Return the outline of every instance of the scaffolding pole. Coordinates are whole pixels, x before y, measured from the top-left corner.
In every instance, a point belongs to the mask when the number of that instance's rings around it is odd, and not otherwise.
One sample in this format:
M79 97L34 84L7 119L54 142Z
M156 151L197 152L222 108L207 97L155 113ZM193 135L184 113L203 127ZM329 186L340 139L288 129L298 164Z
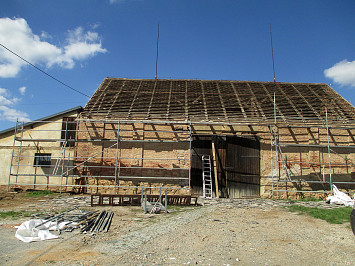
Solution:
M191 122L187 121L174 123L161 122L157 124L162 127L156 127L156 123L150 123L146 121L128 121L117 120L116 127L106 129L109 135L113 130L118 136L114 139L107 139L104 135L100 135L105 128L96 129L91 127L93 124L91 119L86 120L60 122L62 125L62 130L54 130L53 126L40 130L40 128L28 128L16 126L15 131L11 160L18 159L15 173L13 172L12 163L9 175L8 190L10 186L25 185L59 187L60 193L64 187L95 187L85 184L68 184L68 177L72 178L71 182L80 177L113 180L114 182L113 188L116 194L119 187L128 187L118 185L119 178L125 181L129 180L143 182L178 182L186 185L175 189L190 191L191 181L191 139L192 129ZM152 157L143 155L139 158L122 158L122 149L128 149L132 144L128 144L124 147L120 146L122 142L133 143L143 143L138 145L144 150L144 143L169 143L188 142L181 148L187 152L189 158L174 157L170 158L160 157L155 157L157 153ZM35 146L43 150L51 155L51 160L56 159L56 164L46 165L32 165L31 160L34 156L29 156L30 152L23 156L21 148L22 143L28 141L35 142ZM66 140L69 144L74 142L74 145L86 142L90 145L101 145L108 141L115 141L109 147L105 148L101 151L95 153L89 152L86 157L79 154L72 154L66 150ZM122 159L127 160L140 160L143 164L143 160L157 161L158 165L154 163L154 167L147 165L136 166L130 163L122 167ZM121 169L131 170L135 169L150 170L154 170L157 176L150 176L144 171L138 176L133 175L121 174ZM75 139L68 138L69 123L77 123L76 133L83 132L86 137L79 139L77 133ZM23 182L24 178L31 177L29 176L39 177L39 179L47 178L47 185L40 182ZM110 174L110 168L114 169L114 175L90 174L89 172L97 168L96 174L107 169ZM147 128L143 127L143 130L135 130L133 124L150 124L154 126ZM35 131L35 137L27 138L24 134L25 131ZM84 175L76 175L76 171L83 168L85 164L85 168ZM167 172L161 171L177 171L178 176L169 176ZM61 132L65 130L64 140L58 137L56 132ZM133 139L129 139L130 137L143 132L142 138ZM86 130L80 130L80 123L86 123ZM20 148L18 154L14 154L17 147L16 142L20 143ZM112 160L116 161L113 165L109 164L105 164L105 160ZM101 157L103 164L97 164L93 162ZM115 156L110 156L110 151L115 148ZM53 138L40 138L45 134ZM159 166L159 161L166 162L163 166ZM26 150L36 149L33 145ZM67 177L66 183L62 182L64 177ZM121 129L122 124L129 126ZM61 174L57 173L60 166L61 168ZM107 187L101 184L96 187ZM107 150L107 158L103 155ZM10 179L15 176L15 182ZM189 162L186 167L184 161ZM44 121L44 125L50 121ZM53 144L57 142L62 145ZM43 132L50 132L48 133L39 134ZM60 123L58 122L52 121L52 123ZM77 153L77 148L73 152ZM20 158L25 160L20 162ZM49 178L53 179L50 183ZM100 120L100 123L105 121Z

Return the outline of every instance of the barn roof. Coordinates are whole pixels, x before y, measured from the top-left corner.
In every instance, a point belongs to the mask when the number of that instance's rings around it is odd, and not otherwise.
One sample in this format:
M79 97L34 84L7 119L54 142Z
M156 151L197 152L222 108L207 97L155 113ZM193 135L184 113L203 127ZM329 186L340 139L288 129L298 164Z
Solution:
M189 120L193 122L230 123L272 123L276 117L278 121L289 123L295 122L312 123L325 123L326 115L325 109L327 109L328 123L354 124L355 118L355 108L326 84L310 83L293 83L213 80L196 80L144 79L134 79L106 78L91 98L85 107L82 116L91 118L138 120Z

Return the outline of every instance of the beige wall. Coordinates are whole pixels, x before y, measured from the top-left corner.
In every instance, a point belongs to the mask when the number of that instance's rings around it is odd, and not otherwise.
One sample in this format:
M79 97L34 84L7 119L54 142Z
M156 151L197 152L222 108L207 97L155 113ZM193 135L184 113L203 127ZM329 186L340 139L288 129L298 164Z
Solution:
M15 146L13 149L14 141L14 131L2 134L0 137L0 157L2 166L0 169L0 185L8 185L12 154L14 151L14 157L12 163L11 173L13 174L10 179L10 183L30 184L45 184L49 183L58 185L62 182L61 177L53 177L53 170L58 158L61 153L61 147L62 143L59 141L37 141L40 140L60 140L61 138L62 121L63 117L76 117L76 111L74 111L54 118L49 122L42 122L35 123L25 129L22 136L20 130L17 134L17 138L21 138L27 141L15 141ZM51 167L33 167L35 153L51 153ZM72 157L74 156L74 147L70 148L66 147L66 155ZM72 180L63 179L63 185L66 182L72 183ZM61 174L62 167L59 167L57 174ZM21 151L20 162L17 157L21 149ZM71 162L65 161L66 164L73 165L72 159ZM17 178L15 174L19 174Z

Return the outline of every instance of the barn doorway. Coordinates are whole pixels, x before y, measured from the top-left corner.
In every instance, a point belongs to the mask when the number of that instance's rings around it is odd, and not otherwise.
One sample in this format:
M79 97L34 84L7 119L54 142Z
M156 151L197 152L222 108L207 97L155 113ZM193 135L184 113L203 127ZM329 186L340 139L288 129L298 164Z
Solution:
M194 135L192 141L191 185L194 192L201 194L202 188L202 155L215 155L215 160L216 164L219 195L220 197L231 198L260 197L260 144L259 139L255 136L242 136L228 135L222 136L198 135ZM215 179L213 175L213 186L215 191L216 186ZM214 143L215 149L215 154L212 151L212 143Z

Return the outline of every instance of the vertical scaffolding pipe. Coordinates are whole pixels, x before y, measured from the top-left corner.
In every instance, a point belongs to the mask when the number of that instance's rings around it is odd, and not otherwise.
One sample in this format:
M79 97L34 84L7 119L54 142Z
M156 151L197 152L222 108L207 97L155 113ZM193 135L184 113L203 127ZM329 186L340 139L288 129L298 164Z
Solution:
M167 193L167 189L165 189L165 213L168 213L167 207L168 203Z
M191 195L191 169L192 165L191 164L192 159L191 157L192 141L192 124L190 120L189 125L189 192Z
M16 171L15 186L15 188L17 184L18 172L19 174L20 161L22 149L22 142L23 136L24 126L24 122L21 122L21 137L19 151L17 158L18 158L17 168Z
M65 154L67 142L68 126L68 118L66 121L65 133L65 137L64 141L62 145L63 145L63 155L60 151L60 156L62 156L61 160L62 162L61 180L60 190L60 194L62 193L63 177L64 170L65 158Z
M143 187L141 185L141 205L143 202Z
M12 172L12 168L14 155L15 147L16 138L18 126L18 121L17 119L15 128L14 132L14 136L13 147L11 159L10 164L9 176L8 183L8 192L10 189L11 178Z
M321 148L322 154L322 170L323 182L325 182L325 167L324 156L324 152L323 148ZM320 145L320 141L319 139L319 143Z
M279 197L279 186L280 172L279 161L278 154L277 131L277 126L276 109L276 94L274 91L274 139L275 151L276 165L276 169L278 174L277 183L277 200Z
M116 151L116 156L115 173L115 181L114 181L115 183L114 190L117 195L117 180L118 164L119 147L119 139L120 125L120 121L118 121L117 126L118 126L117 130L117 134Z
M159 195L159 199L160 207L162 204L161 200L162 194L162 186L160 186Z
M328 118L327 109L325 106L326 120L327 137L328 154L329 166L329 178L330 186L330 190L331 194L333 192L332 185L332 173L331 162L330 145L330 139L329 141L330 135L328 122Z
M119 135L118 138L119 150L118 169L118 176L121 176L121 166L122 150L121 141ZM119 124L121 125L120 121L119 119Z
M274 198L274 180L273 163L273 133L271 125L270 128L270 153L271 157L270 155L271 161L271 171L272 177L271 175L272 181L272 198Z
M67 169L71 168L70 167L71 150L71 146L69 145L68 155L67 164L66 170ZM68 176L69 174L66 175L66 180L65 191L67 191L68 180Z

